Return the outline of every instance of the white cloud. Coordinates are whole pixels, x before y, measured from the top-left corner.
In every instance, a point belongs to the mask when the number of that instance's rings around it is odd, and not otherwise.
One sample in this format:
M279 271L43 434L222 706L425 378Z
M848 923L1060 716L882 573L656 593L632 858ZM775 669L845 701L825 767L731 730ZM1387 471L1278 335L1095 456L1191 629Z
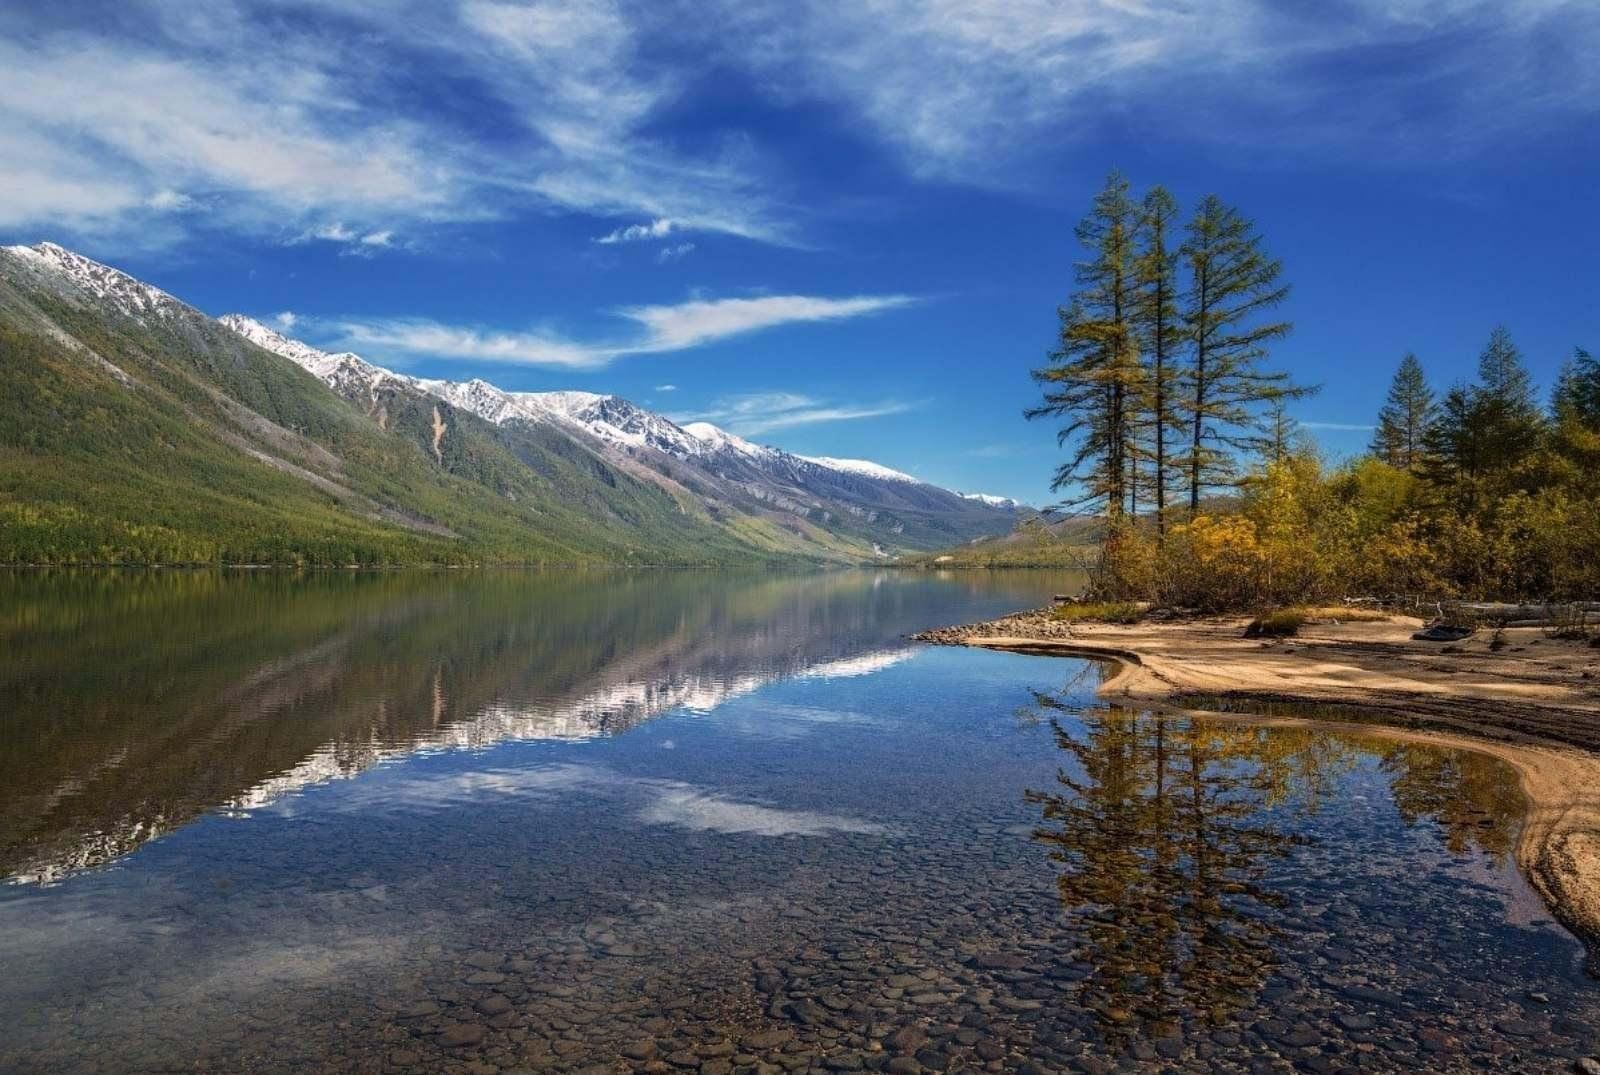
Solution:
M723 397L707 410L673 416L679 423L710 422L742 436L754 436L779 430L817 424L866 419L904 413L915 408L915 403L899 400L883 400L869 404L829 402L804 394L788 392L767 392Z
M293 329L300 319L294 312L286 310L273 315L270 319L279 330L286 332Z
M164 212L182 212L195 208L197 204L193 198L181 192L170 189L162 189L153 194L146 202L146 206L151 209Z
M1302 421L1295 423L1303 428L1315 430L1344 431L1370 431L1376 428L1371 424L1363 424L1315 421Z
M1597 112L1600 76L1590 59L1600 38L1600 7L1588 0L1358 0L1336 5L1286 5L1274 0L873 0L851 5L812 0L721 0L727 62L749 67L781 94L835 101L871 133L897 148L914 172L994 184L1015 182L1015 169L995 166L1035 152L1041 140L1059 145L1105 124L1157 124L1174 136L1204 141L1294 144L1321 152L1345 152L1355 142L1424 160L1465 143L1485 145L1519 128ZM932 78L929 72L960 72L960 77Z
M388 319L372 321L345 320L338 325L343 345L358 351L366 350L390 355L582 369L603 366L622 352L614 348L587 346L542 333L498 331L466 326L454 326L422 319Z
M325 242L343 246L341 254L368 257L382 250L397 248L393 229L359 230L348 226L342 222L335 221L306 229L286 240L287 245L298 245L313 242Z
M666 264L683 258L696 249L696 243L686 242L663 248L656 255L657 264Z
M606 235L596 238L595 242L604 245L633 242L664 238L674 231L674 223L668 218L658 218L647 224L636 224L616 229Z
M673 392L678 390L678 385L668 383L655 386L655 392L666 393Z
M337 220L359 237L427 234L439 226L550 210L650 222L616 229L713 232L797 245L807 213L795 177L753 131L729 122L675 131L672 119L695 104L707 68L739 70L767 105L815 105L900 155L912 172L996 185L1024 182L1027 162L1107 123L1223 145L1246 141L1375 160L1422 160L1547 132L1600 109L1600 7L1591 0L1354 0L1333 6L1269 0L1061 0L710 0L704 9L606 0L314 0L287 6L272 0L126 0L89 17L76 5L12 2L0 51L0 228L105 235L128 247L203 227L280 240Z
M841 299L794 295L688 301L682 304L627 307L613 312L619 317L634 323L638 332L610 341L579 342L551 332L498 330L472 326L455 326L424 319L404 318L341 321L338 326L343 346L393 355L581 369L601 367L621 356L679 351L782 325L854 318L893 309L917 301L908 295L862 296Z
M774 214L756 154L727 141L687 154L644 133L654 113L681 91L676 77L652 74L638 56L639 20L606 3L376 3L318 0L287 16L273 0L236 0L197 7L182 0L129 0L106 19L90 20L44 6L6 8L7 31L0 48L0 184L0 227L44 226L134 242L149 214L179 209L170 191L205 203L205 226L270 238L328 227L331 219L364 238L380 236L396 222L406 230L542 209L669 219L676 226L786 242L792 227ZM396 87L423 85L442 91L426 103Z
M642 351L673 351L786 323L839 320L868 315L908 305L918 300L907 295L859 296L839 299L797 295L698 300L672 305L622 307L617 313L645 327L649 344L634 349Z

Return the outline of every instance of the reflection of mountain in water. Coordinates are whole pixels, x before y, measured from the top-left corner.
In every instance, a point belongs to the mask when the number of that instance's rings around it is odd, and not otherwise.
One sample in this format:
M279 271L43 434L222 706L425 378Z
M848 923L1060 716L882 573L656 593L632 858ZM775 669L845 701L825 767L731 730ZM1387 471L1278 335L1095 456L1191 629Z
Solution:
M1221 720L1165 719L1121 709L1083 711L1068 700L1039 694L1035 711L1051 720L1057 745L1069 759L1054 787L1025 793L1043 815L1035 834L1061 869L1056 884L1063 907L1081 922L1086 949L1076 954L1082 1005L1098 1013L1109 1038L1170 1036L1184 1019L1199 1016L1219 1023L1250 1003L1277 962L1276 912L1286 900L1270 881L1269 867L1302 843L1269 808L1314 812L1338 779L1368 756L1391 781L1397 810L1409 825L1428 819L1444 826L1447 844L1458 853L1473 847L1493 856L1503 855L1523 809L1514 772L1494 759L1463 751L1292 727L1265 727Z
M793 578L684 572L499 573L379 575L73 574L0 578L0 644L9 652L0 674L6 734L0 753L0 871L15 881L47 881L113 860L213 808L247 810L314 783L356 775L378 762L424 748L477 748L512 739L575 739L617 734L670 709L705 711L780 677L860 674L909 655L902 636L930 624L1035 598L1044 585L976 579L942 583L891 574L837 573Z

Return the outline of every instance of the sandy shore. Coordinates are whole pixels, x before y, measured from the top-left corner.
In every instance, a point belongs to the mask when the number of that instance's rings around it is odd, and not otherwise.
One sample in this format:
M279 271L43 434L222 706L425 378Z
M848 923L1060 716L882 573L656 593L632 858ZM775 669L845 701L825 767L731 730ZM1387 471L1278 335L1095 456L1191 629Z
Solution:
M1119 669L1100 688L1104 698L1170 712L1199 712L1184 703L1198 694L1224 703L1229 710L1282 711L1284 702L1350 708L1347 721L1336 707L1306 717L1240 715L1240 719L1332 726L1358 723L1371 734L1473 749L1499 757L1518 771L1529 808L1518 847L1518 862L1558 918L1589 944L1592 967L1600 965L1600 650L1582 642L1549 639L1538 627L1506 630L1501 650L1490 650L1488 631L1450 647L1410 640L1421 621L1400 617L1377 622L1338 622L1336 613L1307 625L1294 639L1265 641L1243 638L1244 617L1149 622L1128 626L1057 621L1045 609L988 622L930 631L918 636L922 641L1017 651L1093 656L1115 660Z

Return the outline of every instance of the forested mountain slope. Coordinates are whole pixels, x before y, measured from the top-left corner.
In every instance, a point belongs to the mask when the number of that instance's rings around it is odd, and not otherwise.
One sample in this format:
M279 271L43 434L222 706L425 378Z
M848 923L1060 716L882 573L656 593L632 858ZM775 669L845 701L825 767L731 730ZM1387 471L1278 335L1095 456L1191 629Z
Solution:
M1001 531L1007 524L960 511L953 522L938 519L939 496L973 504L937 489L932 510L909 501L837 511L797 502L786 506L727 483L710 470L674 475L666 453L612 442L579 419L498 421L423 382L341 355L323 369L267 348L152 286L51 244L0 249L0 562L476 563L487 562L720 563L785 559L858 560L872 556L883 534L906 535L905 546L978 525Z

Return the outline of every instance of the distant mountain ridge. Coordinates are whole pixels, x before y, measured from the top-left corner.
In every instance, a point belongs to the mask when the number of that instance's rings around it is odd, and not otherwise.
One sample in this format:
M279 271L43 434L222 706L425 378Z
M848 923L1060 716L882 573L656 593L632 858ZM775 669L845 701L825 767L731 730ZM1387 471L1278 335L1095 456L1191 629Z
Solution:
M681 425L618 397L585 392L508 392L481 380L454 382L410 377L346 352L326 353L237 314L215 320L160 289L54 244L0 248L0 339L7 356L0 383L0 562L218 561L351 563L408 561L715 562L784 559L859 561L942 547L1009 530L1020 515L1000 498L962 496L872 463L801 456L750 442L705 423Z
M243 314L225 314L217 320L257 345L286 357L331 383L357 367L374 379L397 376L490 422L555 420L568 422L607 442L634 447L648 447L682 459L711 458L726 452L749 460L795 468L809 464L839 473L886 481L928 485L912 475L866 460L803 456L748 441L705 421L682 425L615 395L579 391L509 392L480 379L461 382L404 377L347 353L329 354L289 337ZM965 493L957 495L995 507L1021 508L1017 502L1008 498Z

